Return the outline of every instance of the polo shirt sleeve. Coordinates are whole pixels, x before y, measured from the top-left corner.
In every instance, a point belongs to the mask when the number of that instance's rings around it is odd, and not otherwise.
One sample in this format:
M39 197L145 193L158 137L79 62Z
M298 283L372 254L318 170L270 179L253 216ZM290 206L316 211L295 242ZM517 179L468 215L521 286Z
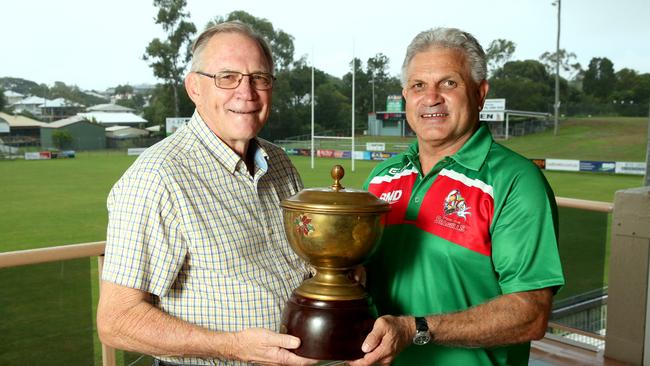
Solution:
M168 185L156 170L140 170L129 170L111 190L107 203L109 216L104 267L102 275L103 279L120 285L145 291L158 296L165 296L175 281L186 255L186 248L181 233L178 212L174 206Z
M492 258L501 289L504 294L560 286L565 284L559 256L557 239L558 235L557 209L552 191L539 169L530 164L521 167L511 182L504 202L497 206L491 230L492 246Z

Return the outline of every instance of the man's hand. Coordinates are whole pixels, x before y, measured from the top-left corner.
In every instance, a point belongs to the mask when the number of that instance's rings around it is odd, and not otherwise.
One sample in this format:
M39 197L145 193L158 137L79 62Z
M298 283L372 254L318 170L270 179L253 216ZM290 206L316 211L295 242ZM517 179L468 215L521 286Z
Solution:
M240 360L261 365L285 365L306 366L315 364L319 361L301 357L289 351L300 347L300 339L290 335L276 333L269 330L258 328L251 328L233 334L232 353L228 358Z
M415 324L412 316L391 316L387 315L379 318L375 321L373 328L366 338L362 346L362 351L367 354L361 359L349 362L349 366L362 366L378 364L381 365L389 365L402 350L410 344L415 333Z

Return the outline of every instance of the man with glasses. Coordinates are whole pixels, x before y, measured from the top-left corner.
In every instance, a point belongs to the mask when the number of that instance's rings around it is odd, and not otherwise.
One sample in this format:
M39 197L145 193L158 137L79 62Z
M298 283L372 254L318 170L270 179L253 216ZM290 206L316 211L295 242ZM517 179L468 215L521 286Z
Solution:
M274 77L271 51L264 39L242 23L228 22L209 28L198 37L194 45L191 70L185 80L186 89L197 109L186 127L144 152L112 189L108 199L109 220L105 260L97 319L99 335L103 343L120 349L155 355L154 365L224 365L252 363L294 365L310 365L316 362L297 356L288 350L298 348L300 339L277 333L283 306L293 290L309 275L308 267L289 247L284 232L279 202L302 189L302 183L296 169L280 148L256 137L268 118Z

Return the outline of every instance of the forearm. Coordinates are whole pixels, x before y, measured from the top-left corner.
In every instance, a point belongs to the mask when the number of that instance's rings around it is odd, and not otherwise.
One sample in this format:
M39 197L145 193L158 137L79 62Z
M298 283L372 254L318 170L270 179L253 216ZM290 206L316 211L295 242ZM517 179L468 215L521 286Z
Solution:
M461 312L429 316L427 319L436 344L465 347L489 347L527 342L534 339L539 339L544 336L550 311L552 299L551 289L543 289L534 291L515 293L501 296L489 302Z
M227 354L234 347L229 347L235 335L231 333L219 333L192 324L173 317L159 310L147 301L127 300L128 306L115 306L109 300L126 296L140 296L136 293L121 293L120 296L103 297L98 308L98 333L103 343L116 348L146 354L164 356L190 356L231 359L233 355ZM102 291L115 291L116 288L106 289L117 285L102 285Z

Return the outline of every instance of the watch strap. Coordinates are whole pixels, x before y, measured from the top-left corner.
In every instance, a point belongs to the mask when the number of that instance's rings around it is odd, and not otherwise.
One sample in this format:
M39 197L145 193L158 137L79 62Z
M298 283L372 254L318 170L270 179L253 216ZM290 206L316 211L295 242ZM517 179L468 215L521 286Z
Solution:
M429 330L427 320L426 322L426 318L422 317L415 317L416 329L416 331L425 331L425 332Z

